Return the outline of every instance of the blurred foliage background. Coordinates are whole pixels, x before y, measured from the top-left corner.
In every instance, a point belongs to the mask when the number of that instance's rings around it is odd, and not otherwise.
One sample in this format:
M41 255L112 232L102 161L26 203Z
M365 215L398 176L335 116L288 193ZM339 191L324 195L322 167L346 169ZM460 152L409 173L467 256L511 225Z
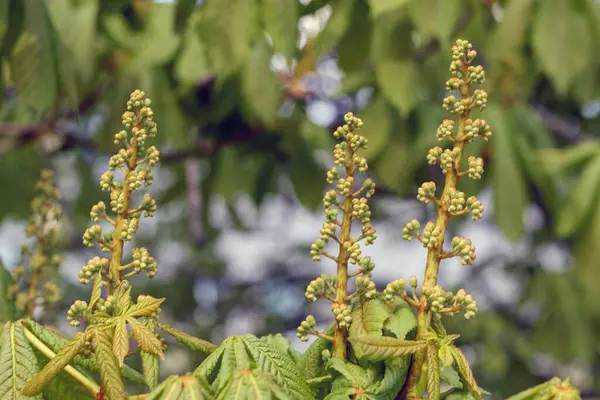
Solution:
M321 226L320 204L325 187L324 173L331 163L332 132L349 110L363 118L372 176L379 186L373 206L379 242L370 253L378 265L373 276L378 283L422 273L426 252L418 244L401 242L401 229L411 218L432 218L432 210L415 202L416 189L423 181L440 179L440 172L426 164L426 151L436 143L435 130L444 117L441 107L452 42L460 37L472 42L486 71L490 105L483 115L495 134L488 145L470 145L469 152L484 154L487 169L482 181L461 181L461 191L482 197L487 215L482 222L455 221L450 230L470 236L479 253L474 267L443 263L441 280L448 290L463 286L476 297L482 311L473 322L449 321L461 336L460 343L474 365L480 384L499 399L556 375L569 375L586 398L600 398L600 148L597 137L600 121L600 12L597 0L211 0L197 1L101 0L0 0L0 88L0 253L9 271L16 265L34 183L42 166L56 169L66 214L63 273L63 309L88 289L77 282L76 273L96 252L82 246L80 236L89 222L89 208L104 196L98 187L129 92L138 87L151 96L159 130L157 141L163 159L152 190L159 203L159 213L140 227L141 241L159 261L159 276L150 282L140 279L138 289L167 298L163 314L181 329L218 342L227 334L284 332L295 344L295 328L308 311L327 321L329 310L303 301L304 286L322 271L333 272L333 265L314 265L307 253ZM189 371L197 363L173 343L163 369L165 374ZM70 333L64 317L56 321Z

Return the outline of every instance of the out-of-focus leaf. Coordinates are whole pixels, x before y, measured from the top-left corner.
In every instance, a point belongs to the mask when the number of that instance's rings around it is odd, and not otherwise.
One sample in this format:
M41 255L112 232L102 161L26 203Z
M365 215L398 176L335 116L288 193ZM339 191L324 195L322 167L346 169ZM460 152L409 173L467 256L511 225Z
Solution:
M506 118L504 111L498 106L491 103L486 110L486 118L490 124L493 134L491 140L494 155L492 168L494 204L493 209L495 221L510 240L518 240L524 232L524 214L527 203L526 189L522 170L513 141L512 135L514 134L510 128L510 123Z
M598 292L596 284L600 278L600 268L597 267L598 259L600 259L600 246L597 245L600 243L600 207L596 206L595 214L591 217L587 228L581 232L575 246L574 253L576 259L574 264L573 269L580 278L581 289L576 296L597 316L600 312L600 302L598 299ZM575 316L582 316L579 312Z
M273 127L277 118L278 111L283 93L279 78L272 72L270 67L271 53L266 41L259 41L253 49L244 66L242 74L242 95L249 108L266 127Z
M197 0L177 0L175 7L174 26L175 32L179 33L184 31L189 18L195 9L197 4Z
M376 95L365 109L358 114L363 122L363 127L359 133L368 140L367 148L362 151L362 155L370 161L375 159L389 143L389 138L391 134L392 122L392 116L391 109L385 99L380 95Z
M3 41L6 33L8 30L10 22L11 24L10 16L11 0L1 0L0 3L0 44Z
M369 0L370 10L370 14L373 19L379 16L396 10L402 7L410 1L408 0Z
M413 54L414 46L411 39L413 28L403 9L399 9L389 12L387 12L377 17L373 22L373 31L371 36L370 55L370 59L375 63L386 60L398 60L409 59Z
M408 188L408 182L413 171L413 165L410 159L412 152L408 150L407 137L403 135L390 138L387 146L376 162L374 170L375 170L377 181L379 183L387 189L399 191L397 193L405 193Z
M226 76L240 67L251 52L251 46L258 33L258 22L259 8L255 0L233 0L225 2L218 0L206 0L202 6L203 12L198 27L202 42L207 46L207 58L210 62L214 73L220 76Z
M210 75L210 63L207 58L205 45L201 41L199 37L191 27L185 33L183 39L183 44L181 52L175 61L174 68L174 74L177 79L184 84L192 86L196 84Z
M54 105L58 91L57 82L58 73L55 66L55 55L53 51L56 47L56 43L52 43L54 36L53 32L54 27L48 13L46 2L41 0L32 0L24 3L25 16L23 30L15 44L10 59L11 77L22 100L37 111L47 110Z
M299 2L295 0L264 0L262 3L262 11L265 29L272 39L275 52L283 54L289 61L295 54L298 47L298 12Z
M86 0L77 2L73 2L69 0L55 0L48 3L51 16L61 41L67 49L75 67L74 68L83 83L86 84L93 78L96 71L96 54L97 16L99 9L99 5L98 0Z
M330 51L340 40L348 30L357 1L355 0L336 0L331 4L332 8L332 12L331 16L323 30L317 36L315 45L317 54L321 55Z
M6 193L18 193L24 199L31 199L34 195L34 185L39 176L41 165L38 153L30 146L25 148L13 150L7 154L0 154L0 180ZM0 196L0 219L9 216L27 218L30 212L30 208L29 201L15 201L9 196Z
M550 173L558 173L567 170L576 169L593 157L600 154L600 142L593 140L589 140L562 148L542 149L538 151L539 156L539 160Z
M347 73L363 71L368 64L371 41L371 35L373 26L373 22L368 13L369 8L365 0L356 0L355 8L350 23L351 29L347 29L345 35L342 37L337 46L338 60L340 67Z
M423 42L430 40L436 37L441 41L442 47L449 44L451 35L459 15L463 2L456 0L408 0L407 10Z
M556 0L552 2L543 2L539 4L534 23L532 42L533 48L545 71L550 77L559 93L565 95L573 82L589 64L591 57L594 52L592 37L587 20L584 15L574 8L570 0Z
M419 78L419 74L415 65L411 60L381 60L376 65L376 75L380 90L405 118L415 106L418 100Z
M362 71L353 72L345 76L342 80L341 86L338 92L340 94L346 94L354 92L363 87L371 85L375 82L375 78L373 72L369 70L364 70Z
M14 284L14 281L12 276L6 269L1 259L0 260L0 322L3 323L7 321L13 321L20 317L15 305L14 301L8 297L8 288Z
M297 197L304 206L311 209L315 209L321 205L326 181L322 178L325 173L324 169L317 165L313 155L313 151L299 135L290 134L285 137L284 145L289 157L289 176L294 186L294 190Z
M557 220L556 233L561 237L565 237L573 234L585 224L596 209L598 199L600 195L600 154L589 161L569 192L565 202L561 205Z
M526 31L530 23L530 19L533 17L532 12L534 0L511 0L505 5L502 21L496 24L492 33L488 40L488 44L485 49L489 49L490 58L498 59L502 59L513 56L513 53L517 51L523 44L527 38Z

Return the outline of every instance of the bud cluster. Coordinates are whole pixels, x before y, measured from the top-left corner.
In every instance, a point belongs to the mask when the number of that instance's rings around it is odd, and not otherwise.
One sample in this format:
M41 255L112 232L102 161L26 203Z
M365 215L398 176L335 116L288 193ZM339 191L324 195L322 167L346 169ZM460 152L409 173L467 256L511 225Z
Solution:
M343 328L347 327L351 324L352 320L350 307L344 303L332 303L332 312L339 327Z
M57 250L57 246L60 239L61 229L60 220L64 214L60 202L60 194L54 183L54 171L43 169L40 178L34 185L36 195L30 202L31 212L25 229L26 237L36 239L32 243L22 245L21 251L24 261L28 261L29 267L27 271L24 265L17 266L13 271L14 284L8 288L9 297L14 300L18 309L24 312L27 317L31 317L35 305L41 298L43 306L48 307L59 301L61 296L59 287L53 282L57 274L56 272L62 260ZM20 282L25 282L25 285L20 285Z
M76 300L69 309L67 313L67 320L69 321L70 325L75 327L80 326L80 319L84 319L87 313L88 307L87 301Z
M375 296L377 292L376 291L376 286L369 276L357 276L356 281L357 291L364 291L365 298L369 299Z
M83 266L78 275L79 280L82 284L87 285L92 278L97 274L107 271L109 264L109 260L106 258L101 258L97 256L88 261L87 265Z
M461 263L464 265L471 265L476 258L475 253L475 247L472 245L471 240L460 237L454 237L452 240L452 252L457 255L461 257Z
M304 342L308 341L308 334L313 334L316 330L316 322L314 316L308 315L306 318L297 329L297 336L300 340Z
M442 314L455 315L459 312L464 311L465 319L469 319L475 316L475 313L478 311L476 302L471 295L466 293L464 289L460 289L455 294L449 291L445 291L441 286L437 285L432 288L424 285L421 289L423 294L426 298L430 310L436 319L440 319Z

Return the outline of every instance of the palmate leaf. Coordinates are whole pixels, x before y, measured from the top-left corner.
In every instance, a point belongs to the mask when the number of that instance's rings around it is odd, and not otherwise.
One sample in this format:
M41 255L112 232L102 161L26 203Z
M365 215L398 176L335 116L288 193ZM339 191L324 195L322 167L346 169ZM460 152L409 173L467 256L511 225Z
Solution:
M253 400L257 399L282 400L289 400L294 399L281 386L276 383L272 376L258 369L251 370L235 370L226 384L217 394L216 400Z
M215 390L220 392L229 381L234 371L240 369L249 369L253 366L270 375L276 384L280 386L291 399L314 399L311 391L291 357L276 347L271 346L252 335L243 336L232 336L224 340L222 344L194 371L194 375L206 378Z
M369 300L361 298L354 306L351 314L352 320L349 330L349 336L355 336L368 335L381 336L385 321L388 319L389 315L387 310L383 301L377 298ZM359 346L353 349L358 358L363 357L362 348Z
M126 317L119 317L115 319L114 335L112 343L112 349L113 353L117 359L120 367L124 364L124 359L127 355L129 351L129 339L127 327L127 322Z
M151 390L155 389L158 383L159 374L160 370L160 362L158 356L155 354L148 353L142 350L141 352L142 366L144 377L147 385Z
M42 393L45 400L94 400L94 396L77 381L66 372L62 371L52 379L52 380L44 389ZM38 365L43 366L47 364L48 360L42 353L34 350L34 352L38 360Z
M127 316L127 321L131 327L133 334L141 349L149 353L156 354L162 359L164 359L164 354L162 350L162 345L160 341L154 333L147 327L136 319Z
M387 397L395 398L404 385L410 364L408 357L398 357L391 359L385 360L385 371L383 379L380 382L376 392L377 394L383 396L381 400L389 398Z
M27 396L34 396L40 394L46 385L59 373L64 369L83 348L86 342L86 337L84 334L80 334L62 348L56 354L35 376L31 378L21 390L22 393Z
M124 385L120 377L118 360L114 355L112 351L112 346L111 339L114 335L111 329L96 328L93 332L96 340L95 355L100 371L103 389L106 394L108 399L113 400L125 400L125 392Z
M19 323L14 323L8 322L4 325L0 350L0 399L15 400L24 398L18 392L23 388L27 381L35 375L39 370L36 357L30 345L26 339L23 326ZM42 396L38 393L36 393L27 398L38 400L42 400Z
M176 376L174 375L169 377L153 390L145 397L145 400L162 400L166 399L171 400L213 400L214 397L209 384L203 379L192 375Z
M179 342L183 344L192 350L200 351L204 353L209 354L213 352L218 346L214 344L188 334L168 325L158 323L158 328L160 328L163 332L168 334L174 338Z
M31 320L24 320L25 326L42 342L54 352L57 353L70 341L54 331ZM124 363L120 370L121 376L131 382L141 384L145 384L145 380L142 374ZM94 358L85 358L77 355L72 361L72 365L91 372L99 372L99 368Z
M427 345L427 341L411 341L392 338L388 337L369 335L360 335L358 336L350 336L349 339L354 349L359 349L365 359L372 361L378 361L413 354L420 350L424 349Z
M331 350L332 346L331 342L325 339L317 338L300 357L297 363L298 368L305 379L312 379L324 375L325 371L324 364L322 361L322 351L326 349ZM327 327L323 333L326 335L332 335L334 331L334 324L332 323Z

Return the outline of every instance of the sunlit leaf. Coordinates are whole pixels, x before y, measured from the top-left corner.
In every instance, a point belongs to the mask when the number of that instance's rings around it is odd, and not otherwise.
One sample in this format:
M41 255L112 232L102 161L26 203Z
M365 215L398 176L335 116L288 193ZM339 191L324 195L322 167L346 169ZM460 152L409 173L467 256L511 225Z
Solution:
M204 353L209 354L213 352L218 346L214 344L196 337L190 335L184 332L180 331L173 327L159 323L158 322L158 327L164 332L172 336L179 342L185 345L192 350L200 351Z
M95 340L95 356L99 367L102 384L104 391L109 399L114 400L124 400L126 396L124 386L119 374L119 368L118 361L112 351L112 345L111 341L112 333L109 329L103 329L99 328L94 330Z
M159 367L160 361L157 355L141 351L142 367L144 375L145 380L147 385L151 390L155 389L158 383L159 373Z
M15 323L7 322L4 326L2 334L0 349L0 399L20 399L19 391L27 387L31 387L31 392L22 394L29 395L28 399L42 400L40 393L42 388L26 384L38 373L39 369L35 355L30 345L25 336L23 327L19 322ZM42 383L41 377L35 384Z
M409 341L387 337L370 335L361 335L359 336L350 336L350 341L354 349L359 349L365 359L376 361L413 354L418 351L426 348L427 342L423 341Z

